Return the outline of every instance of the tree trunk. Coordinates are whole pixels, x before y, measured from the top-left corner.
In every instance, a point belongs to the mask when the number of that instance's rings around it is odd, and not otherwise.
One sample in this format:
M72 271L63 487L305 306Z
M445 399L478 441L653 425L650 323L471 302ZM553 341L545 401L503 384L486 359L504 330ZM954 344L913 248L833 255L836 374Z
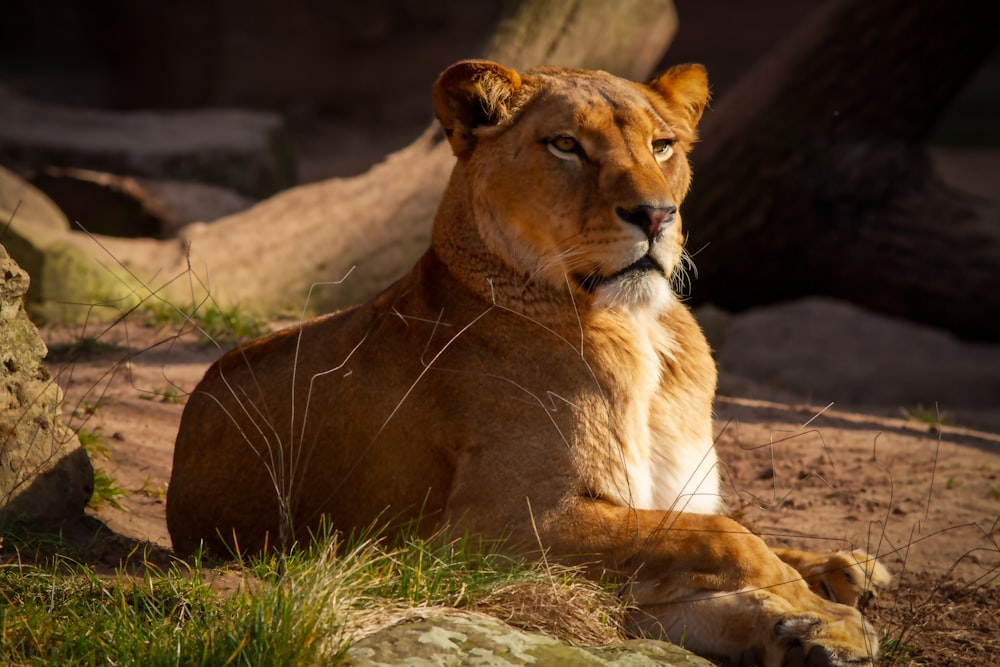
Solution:
M695 151L695 186L683 208L699 273L693 296L733 310L810 294L824 294L846 299L885 313L942 327L971 338L1000 340L1000 289L1000 214L994 205L951 191L933 176L922 143L947 105L997 45L1000 4L941 0L837 0L824 8L751 73L708 116L702 127L703 144Z
M98 238L102 250L81 233L72 233L71 243L105 255L99 259L114 271L120 286L110 278L93 292L92 301L108 300L108 291L133 292L141 298L163 299L186 310L208 298L227 309L236 305L255 311L325 311L364 300L409 269L429 244L431 223L455 158L434 125L420 139L361 176L301 186L279 194L242 213L215 222L187 227L179 240L163 241ZM486 56L517 68L545 64L606 69L622 76L641 80L649 76L676 32L676 16L672 0L623 0L598 3L587 0L522 0L502 24ZM68 301L87 302L77 289ZM80 284L67 274L66 285ZM80 307L88 316L93 308Z
M651 75L677 30L677 15L672 1L659 0L650 2L634 1L596 2L592 0L520 0L501 22L488 51L488 57L516 69L542 65L553 65L591 69L603 69L617 75L635 80L644 80Z

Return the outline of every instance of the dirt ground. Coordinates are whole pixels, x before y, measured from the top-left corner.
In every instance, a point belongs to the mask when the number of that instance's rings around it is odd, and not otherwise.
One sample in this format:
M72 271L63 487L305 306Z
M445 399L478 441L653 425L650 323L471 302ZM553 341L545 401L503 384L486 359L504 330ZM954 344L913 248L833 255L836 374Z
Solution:
M777 378L758 362L754 377L735 375L729 367L744 368L730 359L767 358L766 350L778 347L793 367L805 352L774 337L781 328L798 331L851 315L857 328L874 327L870 315L836 304L818 302L732 318L719 357L723 370L716 425L729 511L773 544L820 550L861 547L879 555L895 576L895 583L868 607L881 631L904 641L922 664L987 665L1000 648L1000 591L995 580L1000 570L1000 437L999 432L948 424L954 413L987 420L996 410L946 411L944 424L937 424L938 415L913 405L876 403L870 409L827 407L830 387L822 386L823 396L799 399L796 377ZM94 461L125 493L118 507L107 504L90 513L112 532L103 536L96 559L112 566L138 542L152 543L161 558L169 558L170 543L165 524L165 496L174 441L185 397L221 350L190 338L177 339L171 330L150 328L138 320L109 331L47 328L42 333L54 351L51 369L66 393L65 413L72 426L99 435L109 451ZM928 332L910 325L880 322L890 335L899 354L884 352L878 368L882 383L892 385L894 374L887 364L909 364L898 372L914 383L913 357L905 351ZM966 378L968 406L982 404L982 389L997 373L996 349L953 342L954 348L980 359ZM63 345L89 336L118 347L81 350ZM835 342L826 342L834 367L863 361L836 356ZM799 381L821 370L813 363L800 362ZM816 345L812 337L799 335L800 344ZM996 408L997 393L986 397ZM841 393L855 395L847 384ZM888 391L889 402L900 397Z

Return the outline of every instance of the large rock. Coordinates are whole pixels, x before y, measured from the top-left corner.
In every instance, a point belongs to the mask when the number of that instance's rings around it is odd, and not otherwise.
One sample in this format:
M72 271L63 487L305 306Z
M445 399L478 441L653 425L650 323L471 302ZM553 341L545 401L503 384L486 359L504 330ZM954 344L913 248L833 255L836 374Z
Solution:
M11 233L8 225L15 218L26 226L36 229L64 232L70 230L70 223L60 208L48 197L13 172L0 165L0 229L4 235Z
M118 296L124 289L119 280L93 258L98 246L82 234L72 232L68 221L60 209L46 196L16 174L0 166L0 240L9 254L32 278L32 286L27 298L33 312L40 316L58 316L65 307L58 304L78 303L89 304Z
M926 410L932 418L936 407L962 425L993 430L1000 428L997 408L1000 402L1000 345L965 341L941 330L875 313L849 303L826 298L813 297L749 310L733 318L718 358L723 375L720 391L745 397L824 405L835 401L838 407L900 414L901 408ZM756 380L750 384L739 382L739 378Z
M249 209L210 223L186 225L175 239L128 239L37 227L17 214L7 234L12 237L11 255L26 266L38 284L30 294L32 313L49 319L70 320L119 314L155 292L156 298L187 306L208 297L222 309L237 307L256 312L299 312L307 301L311 309L322 311L363 300L407 270L427 247L434 213L455 158L441 136L430 130L410 146L394 154L361 176L304 185L279 193ZM334 284L321 281L337 281L349 273L350 279ZM93 304L108 304L108 308L93 309Z
M212 220L237 213L252 207L256 200L226 188L190 181L141 178L82 169L50 167L27 176L33 186L49 197L68 217L90 233L130 238L147 237L164 239L173 238L187 224Z
M0 518L36 522L55 521L79 516L90 498L94 482L93 469L86 453L75 434L60 421L62 393L41 361L48 351L23 309L23 298L29 283L28 275L11 259L4 248L0 245Z
M427 610L405 621L391 625L353 644L348 652L345 664L355 667L431 667L441 665L459 665L559 667L566 665L585 667L649 667L660 666L711 667L711 663L669 643L652 640L632 640L604 647L579 647L544 635L522 632L491 618L473 614Z
M63 107L32 101L0 86L0 159L31 168L50 166L76 167L138 176L188 180L224 186L257 198L262 198L294 184L296 180L293 147L281 117L277 114L240 110L207 110L183 112L119 112Z

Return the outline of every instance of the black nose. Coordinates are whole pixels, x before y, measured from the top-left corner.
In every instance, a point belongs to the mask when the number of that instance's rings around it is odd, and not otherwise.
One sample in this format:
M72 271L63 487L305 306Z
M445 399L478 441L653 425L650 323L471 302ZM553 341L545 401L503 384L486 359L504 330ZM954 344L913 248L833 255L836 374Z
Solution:
M674 204L662 207L657 207L649 205L640 205L629 209L621 207L616 208L616 215L625 222L639 226L651 240L657 235L663 226L671 224L676 219L677 208Z

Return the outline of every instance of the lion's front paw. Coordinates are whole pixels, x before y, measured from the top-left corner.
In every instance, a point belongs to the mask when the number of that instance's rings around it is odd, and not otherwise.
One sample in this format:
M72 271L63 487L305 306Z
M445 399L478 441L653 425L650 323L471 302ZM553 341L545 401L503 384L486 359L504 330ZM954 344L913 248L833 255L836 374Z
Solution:
M854 607L863 608L869 599L891 583L892 578L885 566L865 551L860 549L841 551L827 554L780 549L774 549L775 553L785 562L795 568L806 581L813 592L829 600Z
M840 667L872 665L877 652L877 639L871 626L865 622L857 610L841 605L829 605L841 608L822 616L811 614L786 616L774 623L769 642L759 648L749 650L742 656L741 667Z
M872 666L878 653L878 640L874 630L858 609L823 599L810 591L802 579L794 578L783 584L736 592L695 593L686 600L662 605L644 604L630 620L630 630L636 634L665 637L701 655L728 660L730 664L764 667L828 666L833 667Z

